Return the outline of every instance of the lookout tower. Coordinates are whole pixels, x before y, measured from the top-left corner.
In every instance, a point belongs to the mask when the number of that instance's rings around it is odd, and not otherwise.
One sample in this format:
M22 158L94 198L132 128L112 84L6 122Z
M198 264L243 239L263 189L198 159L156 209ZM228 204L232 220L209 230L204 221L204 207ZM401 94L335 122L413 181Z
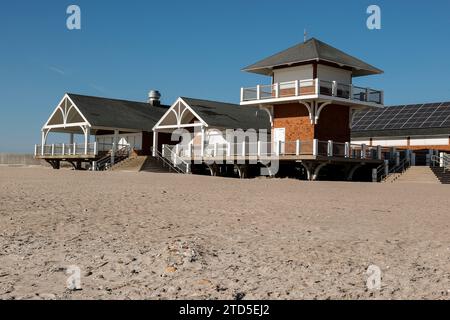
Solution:
M241 89L240 105L249 105L258 106L268 112L271 117L273 141L283 144L287 141L310 141L314 139L325 141L345 142L350 141L351 120L353 111L364 108L382 108L384 103L383 91L354 85L353 79L357 77L379 74L384 72L369 64L312 37L305 42L292 47L262 60L243 69L243 71L265 75L271 77L271 84Z

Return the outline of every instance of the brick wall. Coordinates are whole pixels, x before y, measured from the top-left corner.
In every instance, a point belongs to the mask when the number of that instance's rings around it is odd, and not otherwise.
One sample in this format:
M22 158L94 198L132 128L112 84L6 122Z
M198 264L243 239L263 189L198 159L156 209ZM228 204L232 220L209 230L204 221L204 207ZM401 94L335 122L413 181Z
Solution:
M349 107L341 105L328 105L321 111L318 123L315 127L315 137L321 141L325 141L332 140L338 142L349 142L351 138L351 131L349 125Z
M317 125L312 125L310 121L309 114L307 108L301 104L297 103L292 103L288 104L274 105L274 128L286 128L286 141L294 141L298 139L305 141L311 140L316 138L323 141L332 140L338 142L346 142L350 141L349 114L349 110L347 106L337 105L327 105L322 111Z
M308 111L305 106L298 103L293 104L283 104L274 106L274 117L273 122L274 128L286 128L286 141L305 140L310 140L314 139L314 125L311 124Z

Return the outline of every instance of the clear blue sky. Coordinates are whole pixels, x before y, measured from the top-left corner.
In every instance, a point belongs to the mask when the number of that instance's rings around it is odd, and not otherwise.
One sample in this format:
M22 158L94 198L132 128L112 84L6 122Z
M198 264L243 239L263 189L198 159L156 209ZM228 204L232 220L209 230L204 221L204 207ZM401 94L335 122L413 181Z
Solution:
M150 88L161 90L164 103L170 104L179 96L183 96L238 102L240 87L270 81L262 77L241 72L241 68L271 54L303 41L303 29L307 28L309 34L385 70L385 75L356 79L355 83L385 90L386 104L395 104L446 101L450 100L450 0L416 1L295 1L235 0L220 1L202 0L164 1L50 0L32 1L17 0L0 3L0 104L1 108L0 133L0 152L31 152L34 144L39 142L41 127L65 92L69 92L142 101ZM69 32L66 27L66 10L69 4L78 4L82 11L82 30ZM371 4L380 5L382 12L382 29L371 31L366 28L366 9Z

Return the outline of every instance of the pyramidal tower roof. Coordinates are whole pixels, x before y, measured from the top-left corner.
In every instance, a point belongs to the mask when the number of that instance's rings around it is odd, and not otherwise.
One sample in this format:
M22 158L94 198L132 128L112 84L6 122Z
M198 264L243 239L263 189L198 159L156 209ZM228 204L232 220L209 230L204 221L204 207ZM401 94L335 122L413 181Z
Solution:
M335 64L342 67L347 67L352 69L354 77L376 74L382 74L383 71L365 62L312 37L311 39L275 54L256 63L246 67L242 70L244 71L266 75L272 75L273 69L292 66L292 65L315 61L320 61Z

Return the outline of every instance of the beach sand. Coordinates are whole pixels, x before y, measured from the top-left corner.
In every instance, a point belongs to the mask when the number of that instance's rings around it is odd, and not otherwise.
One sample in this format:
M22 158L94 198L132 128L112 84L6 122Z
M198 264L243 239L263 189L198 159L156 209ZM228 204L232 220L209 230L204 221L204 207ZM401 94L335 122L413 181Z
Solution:
M14 168L0 167L0 299L292 299L450 299L450 186L426 184L385 184L330 182L306 182L288 179L259 179L245 180L186 175L141 173L56 171L45 168ZM369 290L366 285L368 268L371 264L381 269L381 290ZM82 290L73 291L66 288L68 266L74 266L80 270Z

